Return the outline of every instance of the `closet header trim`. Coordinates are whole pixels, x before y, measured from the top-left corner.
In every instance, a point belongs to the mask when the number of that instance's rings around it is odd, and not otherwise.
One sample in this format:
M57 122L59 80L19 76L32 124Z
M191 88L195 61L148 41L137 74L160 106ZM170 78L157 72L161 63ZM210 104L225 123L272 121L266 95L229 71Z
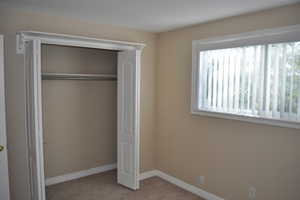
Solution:
M69 46L81 47L101 49L116 50L142 50L146 45L143 43L138 43L122 41L102 39L92 38L82 36L78 36L63 34L50 33L31 31L22 31L17 33L17 45L16 49L18 54L24 54L25 44L26 41L39 40L44 44L49 44Z

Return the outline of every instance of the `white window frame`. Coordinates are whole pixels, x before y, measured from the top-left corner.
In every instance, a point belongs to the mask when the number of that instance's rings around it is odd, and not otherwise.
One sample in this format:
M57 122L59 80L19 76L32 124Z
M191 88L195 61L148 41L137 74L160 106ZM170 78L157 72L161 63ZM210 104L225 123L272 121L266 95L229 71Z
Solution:
M219 37L211 38L203 40L194 40L192 43L192 80L191 103L191 114L213 117L220 118L250 122L252 123L265 124L283 127L294 128L300 129L300 122L294 122L285 120L277 119L273 119L261 117L227 113L215 112L214 111L202 110L198 108L199 96L198 92L199 74L199 52L202 51L230 48L245 46L256 45L263 45L273 43L300 41L300 24L296 25L290 26L280 28L268 29L257 31Z

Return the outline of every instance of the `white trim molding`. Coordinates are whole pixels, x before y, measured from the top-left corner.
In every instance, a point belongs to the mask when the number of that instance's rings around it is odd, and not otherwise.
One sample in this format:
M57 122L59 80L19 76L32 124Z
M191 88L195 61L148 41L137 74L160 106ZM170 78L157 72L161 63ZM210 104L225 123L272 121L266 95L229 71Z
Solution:
M98 167L89 169L71 173L49 178L46 178L45 183L46 186L48 186L64 182L77 179L88 176L104 172L116 169L117 168L117 164L116 163L114 164L105 165Z
M63 34L49 33L33 31L22 31L17 33L16 41L17 47L16 45L16 50L18 54L23 54L25 49L25 42L36 39L40 40L44 44L51 44L82 47L102 49L117 50L142 50L146 45L142 43L120 41L101 39L87 37L70 35Z
M141 173L140 174L139 179L142 180L143 180L153 177L158 176L158 170L152 170L150 171L145 172Z
M282 42L294 41L299 39L300 27L300 23L295 25L287 26L283 27L266 29L236 34L232 34L224 36L207 38L208 39L194 40L192 42L193 46L200 45L201 50L207 50L225 48L230 45L231 46L246 46L251 45L264 44ZM220 46L215 47L219 44Z
M165 173L159 170L153 170L151 171L145 172L140 174L140 180L142 180L153 177L158 177L163 179L179 187L196 195L207 200L224 200L224 199L206 191L202 189L185 182L175 177Z
M228 48L241 47L253 45L265 45L273 43L282 43L296 41L300 41L300 24L290 26L256 31L218 37L210 38L202 40L194 40L192 43L192 59L191 82L191 102L190 113L194 115L198 115L226 119L243 121L252 123L265 124L275 126L300 129L300 122L291 120L279 119L274 119L270 117L249 115L243 114L231 113L227 113L219 112L202 108L199 108L199 98L201 91L199 90L200 72L199 67L200 55L200 51L203 51Z
M8 151L7 135L6 122L6 109L5 104L6 106L5 99L5 71L4 67L5 63L4 46L4 36L0 34L0 145L3 146L2 152L0 152L0 179L1 177L0 186L0 199L3 200L8 200L10 199L9 186L9 180L8 161L7 155Z

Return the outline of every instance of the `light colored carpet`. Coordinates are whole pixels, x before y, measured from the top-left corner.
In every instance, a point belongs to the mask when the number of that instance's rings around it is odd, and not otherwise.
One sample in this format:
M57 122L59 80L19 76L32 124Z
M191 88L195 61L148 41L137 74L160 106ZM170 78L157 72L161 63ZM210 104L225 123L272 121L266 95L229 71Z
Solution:
M157 177L150 178L142 181L139 190L133 191L117 184L116 175L116 170L98 174L67 182L54 185L50 186L46 188L46 192L47 200L204 200L197 196L184 190L161 179Z

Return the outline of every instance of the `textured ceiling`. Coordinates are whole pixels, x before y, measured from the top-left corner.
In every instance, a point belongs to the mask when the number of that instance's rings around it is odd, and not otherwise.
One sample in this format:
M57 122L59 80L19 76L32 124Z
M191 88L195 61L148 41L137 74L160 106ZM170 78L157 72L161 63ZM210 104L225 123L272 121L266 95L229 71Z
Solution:
M186 26L218 19L257 11L281 6L298 2L300 0L0 0L0 6L5 6L42 12L52 15L61 15L95 23L116 25L148 31L155 32L162 32Z

